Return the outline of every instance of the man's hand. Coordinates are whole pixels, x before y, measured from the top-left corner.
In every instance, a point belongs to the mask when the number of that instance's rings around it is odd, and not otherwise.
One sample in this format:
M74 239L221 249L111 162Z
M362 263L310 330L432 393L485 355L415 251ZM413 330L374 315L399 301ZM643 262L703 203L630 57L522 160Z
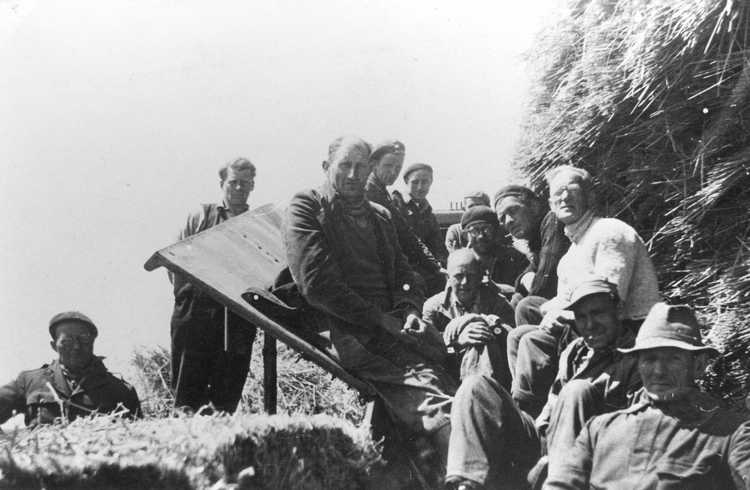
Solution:
M417 312L414 311L407 314L403 327L404 332L415 337L420 337L424 335L427 330L427 324L423 321L421 317Z
M457 344L463 347L473 345L477 345L486 344L494 338L494 335L491 328L483 321L474 321L465 326L458 337Z
M562 331L565 326L575 322L575 316L573 312L569 310L552 310L545 314L539 326L540 329L550 334L554 335Z
M384 330L405 343L414 345L418 344L417 338L404 331L402 322L394 316L386 313L382 315L380 323Z

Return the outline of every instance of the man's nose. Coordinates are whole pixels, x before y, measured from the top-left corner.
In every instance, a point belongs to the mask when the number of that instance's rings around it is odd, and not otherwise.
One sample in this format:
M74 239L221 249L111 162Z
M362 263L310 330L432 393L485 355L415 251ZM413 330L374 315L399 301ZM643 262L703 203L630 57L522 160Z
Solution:
M354 180L358 179L357 178L358 168L354 167L351 167L348 172L347 174L347 178Z

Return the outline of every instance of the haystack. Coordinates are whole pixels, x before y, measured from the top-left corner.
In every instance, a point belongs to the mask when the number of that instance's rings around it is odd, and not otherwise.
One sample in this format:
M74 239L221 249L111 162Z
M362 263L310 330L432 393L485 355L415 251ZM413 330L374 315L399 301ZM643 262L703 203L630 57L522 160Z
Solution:
M538 72L524 139L515 163L541 190L544 172L557 165L568 162L588 169L598 182L601 212L630 222L648 242L660 274L660 284L669 300L690 302L703 313L709 336L723 352L705 382L709 389L736 400L748 391L750 348L750 128L750 2L744 0L583 0L570 3L555 25L543 31L531 54Z
M76 420L67 425L41 427L33 431L0 436L0 488L145 489L191 489L218 488L295 489L364 488L374 483L373 475L384 468L378 447L366 433L341 420L322 415L309 417L221 415L204 416L196 415L131 421L117 416L101 416Z

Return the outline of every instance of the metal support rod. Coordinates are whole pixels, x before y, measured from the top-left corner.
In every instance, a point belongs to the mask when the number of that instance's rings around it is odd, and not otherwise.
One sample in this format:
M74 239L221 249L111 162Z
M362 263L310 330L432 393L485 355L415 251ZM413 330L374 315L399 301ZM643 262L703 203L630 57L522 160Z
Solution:
M277 354L276 339L267 332L264 332L264 343L262 351L263 355L263 363L264 377L263 381L264 393L264 409L267 414L275 414L277 410Z

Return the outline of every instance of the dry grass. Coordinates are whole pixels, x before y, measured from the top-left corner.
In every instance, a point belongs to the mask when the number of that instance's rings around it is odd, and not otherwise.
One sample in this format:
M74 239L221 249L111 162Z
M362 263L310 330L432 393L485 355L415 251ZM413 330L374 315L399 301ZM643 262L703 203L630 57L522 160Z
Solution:
M586 167L597 179L601 211L633 224L650 245L664 292L673 301L687 301L699 308L712 325L711 335L726 352L706 386L728 397L739 398L748 388L750 341L750 275L748 250L750 239L750 129L750 68L748 39L750 35L750 4L744 1L704 0L582 0L570 3L568 12L540 36L534 55L537 80L524 143L516 159L517 167L542 189L544 172L564 162Z
M239 488L292 489L365 488L383 466L379 450L368 436L342 420L323 415L308 417L238 415L178 416L132 421L115 416L103 416L79 419L67 425L41 427L33 431L13 434L0 443L0 488L143 488L186 489L207 488L219 481L227 488L239 482Z

